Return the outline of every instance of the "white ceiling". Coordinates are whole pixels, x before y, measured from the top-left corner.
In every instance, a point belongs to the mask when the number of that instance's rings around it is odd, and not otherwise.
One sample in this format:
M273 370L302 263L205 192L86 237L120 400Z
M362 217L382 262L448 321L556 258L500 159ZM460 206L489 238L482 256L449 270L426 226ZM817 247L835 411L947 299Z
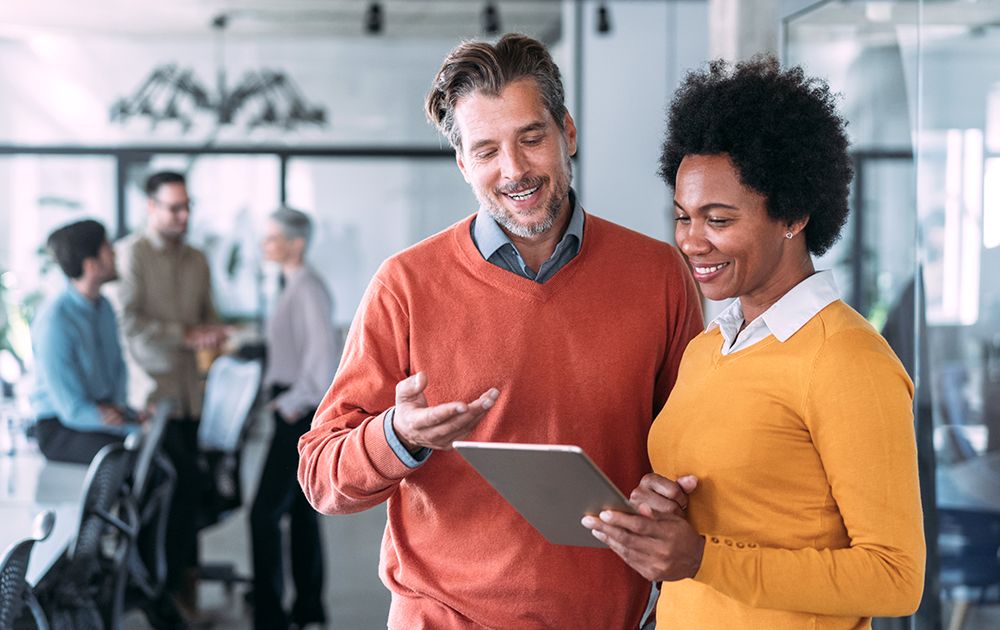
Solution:
M23 28L82 33L147 36L200 36L210 33L213 18L221 14L229 16L227 35L328 35L332 37L366 37L363 24L370 0L3 0L0 4L0 28L7 30ZM460 38L482 34L482 14L487 0L380 0L385 26L381 38ZM562 2L558 0L498 0L494 3L499 13L502 31L522 31L550 41L560 34Z

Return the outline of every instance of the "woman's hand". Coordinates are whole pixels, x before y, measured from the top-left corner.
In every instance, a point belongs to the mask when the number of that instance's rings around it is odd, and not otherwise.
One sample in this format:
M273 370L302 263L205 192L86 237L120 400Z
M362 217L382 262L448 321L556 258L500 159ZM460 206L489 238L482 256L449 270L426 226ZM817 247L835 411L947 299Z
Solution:
M588 515L582 519L582 524L590 530L597 539L605 543L631 567L646 579L652 581L673 581L694 577L699 569L704 552L705 541L684 518L669 513L655 519L651 509L645 504L637 515L608 510L601 512L600 518Z
M642 479L639 485L630 493L629 501L642 513L642 505L648 506L651 517L658 518L668 515L683 517L688 505L688 497L697 487L698 479L692 475L681 476L675 481L654 473L648 473Z

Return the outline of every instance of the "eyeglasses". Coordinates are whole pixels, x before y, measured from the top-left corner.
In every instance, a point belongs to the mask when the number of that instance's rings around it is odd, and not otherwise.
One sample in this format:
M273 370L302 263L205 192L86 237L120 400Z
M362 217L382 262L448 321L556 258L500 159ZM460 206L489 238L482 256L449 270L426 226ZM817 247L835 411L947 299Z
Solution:
M186 211L189 212L194 208L194 201L190 199L186 201L173 204L167 204L160 200L153 198L155 204L166 209L171 213L175 214Z

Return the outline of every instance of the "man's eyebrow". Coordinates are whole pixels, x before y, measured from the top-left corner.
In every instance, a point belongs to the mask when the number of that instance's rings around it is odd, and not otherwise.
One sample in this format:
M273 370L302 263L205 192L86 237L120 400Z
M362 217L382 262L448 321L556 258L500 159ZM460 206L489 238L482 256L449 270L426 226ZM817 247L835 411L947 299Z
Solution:
M518 134L528 133L536 131L544 130L547 126L545 121L535 121L537 122L530 123L518 129Z
M519 135L543 130L547 127L547 123L543 120L539 120L525 125L517 129L517 134ZM487 145L495 143L496 141L492 139L481 139L469 145L469 151L473 152Z

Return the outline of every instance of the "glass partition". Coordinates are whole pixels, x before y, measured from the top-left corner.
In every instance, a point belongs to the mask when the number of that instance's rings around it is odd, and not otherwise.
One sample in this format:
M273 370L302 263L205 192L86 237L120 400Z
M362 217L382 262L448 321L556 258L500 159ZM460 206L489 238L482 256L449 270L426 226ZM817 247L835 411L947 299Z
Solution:
M849 293L854 306L880 327L916 381L917 435L929 557L926 594L918 614L910 621L878 620L876 627L951 628L1000 628L1000 272L1000 27L1000 0L919 2L885 1L790 3L784 26L784 59L826 77L842 93L856 155L857 182L847 265L858 285Z

